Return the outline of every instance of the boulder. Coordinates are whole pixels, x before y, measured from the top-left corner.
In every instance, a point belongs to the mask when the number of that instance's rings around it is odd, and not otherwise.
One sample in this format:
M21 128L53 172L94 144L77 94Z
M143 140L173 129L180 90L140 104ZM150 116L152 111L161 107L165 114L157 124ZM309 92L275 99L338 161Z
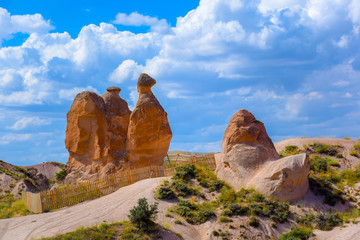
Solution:
M163 165L165 156L168 150L172 136L172 132L168 121L167 114L150 89L156 84L156 80L145 74L141 74L138 79L137 88L140 95L135 108L130 115L130 120L127 137L126 148L128 152L127 157L132 168L137 168L152 165Z
M246 186L247 183L255 173L259 169L268 161L273 161L280 158L274 146L266 131L264 124L256 119L248 110L241 109L231 118L229 124L226 128L222 144L222 152L220 158L218 158L216 172L217 176L229 182L234 188L239 189Z
M310 167L308 158L306 154L300 154L281 159L276 151L273 143L266 131L264 124L258 120L247 110L241 109L231 118L228 127L226 128L222 145L222 151L220 155L216 157L217 168L215 172L218 177L225 180L237 190L246 187L252 187L268 196L274 196L285 201L293 200L301 197L308 191L308 175Z
M308 156L304 153L300 154L294 155L283 158L273 162L269 162L253 176L251 180L247 183L247 187L250 188L252 187L268 196L273 196L283 201L288 201L301 198L308 190L309 184L308 180L308 176L310 168L310 164Z

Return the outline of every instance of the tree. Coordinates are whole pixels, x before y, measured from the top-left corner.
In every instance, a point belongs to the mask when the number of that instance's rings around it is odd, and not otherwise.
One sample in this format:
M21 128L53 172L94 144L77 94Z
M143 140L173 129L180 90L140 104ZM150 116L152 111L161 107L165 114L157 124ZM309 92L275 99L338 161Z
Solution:
M158 202L153 203L155 204L149 205L146 198L142 198L138 200L138 205L131 209L130 211L130 215L128 215L130 221L138 227L147 230L150 229L148 228L154 225L154 221L158 212Z

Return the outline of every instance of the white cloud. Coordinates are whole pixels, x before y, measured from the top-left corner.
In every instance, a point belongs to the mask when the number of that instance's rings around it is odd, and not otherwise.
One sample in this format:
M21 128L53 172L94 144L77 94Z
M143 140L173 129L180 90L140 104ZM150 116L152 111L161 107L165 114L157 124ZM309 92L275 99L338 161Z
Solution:
M29 15L12 15L5 9L0 7L0 44L3 39L7 39L11 38L12 34L18 33L18 32L31 34L35 32L40 33L45 33L54 28L51 25L49 20L46 21L40 14Z
M67 100L74 100L75 96L79 93L85 91L92 91L98 93L98 90L90 86L88 86L83 88L75 87L71 89L63 89L58 92L59 98Z
M134 61L129 59L124 61L111 73L109 77L109 81L117 83L122 83L126 81L127 80L136 80L141 73L144 67L139 65Z
M134 12L128 15L124 13L118 13L116 16L116 20L112 21L114 24L118 24L128 26L151 26L151 30L154 31L159 32L163 32L169 30L169 26L166 20L164 19L159 19L155 17L146 16L138 13Z
M349 36L345 35L341 36L340 40L336 42L333 43L340 48L344 48L348 46L349 42Z
M350 4L348 6L349 11L349 15L353 22L353 23L358 24L360 24L360 2L357 0L352 0Z
M29 126L38 126L47 125L51 124L51 120L41 119L38 117L23 117L15 122L12 126L8 127L8 129L15 130L22 130L28 127Z
M29 140L32 136L32 134L18 134L9 133L2 135L0 138L0 144L3 145L10 144L8 143L14 142L18 142L25 141Z

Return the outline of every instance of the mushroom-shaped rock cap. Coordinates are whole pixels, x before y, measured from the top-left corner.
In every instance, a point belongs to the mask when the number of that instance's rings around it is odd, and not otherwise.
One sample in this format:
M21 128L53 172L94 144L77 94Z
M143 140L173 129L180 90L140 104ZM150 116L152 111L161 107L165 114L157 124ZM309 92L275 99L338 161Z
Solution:
M147 74L146 73L142 73L138 79L138 80L137 84L138 88L150 88L156 84L156 80L151 77Z
M109 92L115 91L116 93L116 91L120 92L121 90L121 88L114 86L110 86L112 87L108 87L106 90Z

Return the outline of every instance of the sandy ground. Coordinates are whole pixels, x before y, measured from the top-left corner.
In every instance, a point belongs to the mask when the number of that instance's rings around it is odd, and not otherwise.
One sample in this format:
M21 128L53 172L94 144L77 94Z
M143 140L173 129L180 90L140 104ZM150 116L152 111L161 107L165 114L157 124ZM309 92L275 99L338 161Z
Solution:
M359 141L351 140L340 139L320 138L291 138L293 139L289 139L278 142L274 144L277 151L279 152L285 149L285 146L291 145L295 145L299 147L299 148L303 148L304 145L307 145L315 143L315 142L325 144L335 145L339 145L343 146L341 152L346 159L346 162L343 164L348 168L353 168L360 164L360 158L352 156L348 153L353 150L353 145L357 143Z
M128 219L129 210L136 204L138 199L144 197L148 199L149 203L154 203L153 192L165 178L155 178L153 179L147 179L128 186L124 187L113 193L95 200L79 204L75 206L62 209L52 212L8 219L0 220L0 240L19 240L51 236L75 230L81 226L91 226L96 224L100 224L105 221L109 222L116 222ZM186 239L201 239L196 230L184 226L177 229ZM158 223L164 224L164 215L167 209L172 203L161 201L159 205Z
M316 233L316 238L319 240L360 240L360 225L358 224L352 224L346 227L337 227L330 231L326 231L314 230L315 235ZM356 219L359 221L360 219Z

